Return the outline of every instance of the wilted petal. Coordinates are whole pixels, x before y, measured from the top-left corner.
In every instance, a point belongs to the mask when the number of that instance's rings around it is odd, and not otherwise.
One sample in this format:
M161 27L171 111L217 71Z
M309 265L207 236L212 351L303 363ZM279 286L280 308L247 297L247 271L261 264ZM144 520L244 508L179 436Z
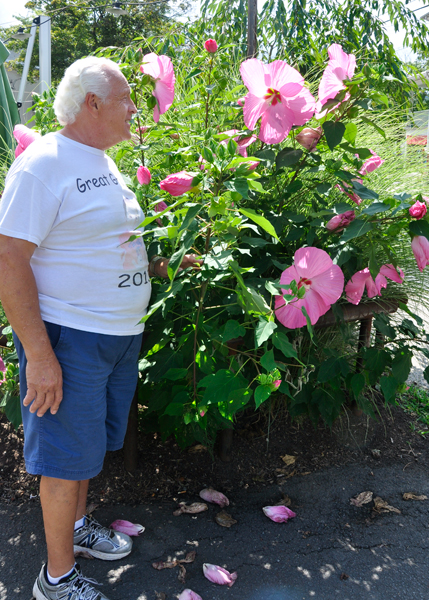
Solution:
M277 506L268 506L263 508L263 511L266 516L275 522L279 523L283 522L287 522L291 518L297 517L295 513L287 507L283 505Z
M208 502L215 503L222 507L229 506L229 501L227 497L223 494L211 488L206 488L199 492L199 496L204 500Z
M185 589L180 595L177 600L202 600L201 596L189 589Z
M231 573L225 569L219 566L207 563L203 563L203 568L204 576L210 581L217 584L222 585L226 585L230 587L234 584L237 578L237 572Z
M124 533L130 536L137 536L141 534L146 529L142 525L138 524L134 524L126 520L115 520L109 527L114 530L119 532Z
M402 284L404 279L404 274L402 270L403 269L399 269L399 274L395 267L391 264L385 264L387 265L383 265L380 269L380 273L384 276L398 283Z

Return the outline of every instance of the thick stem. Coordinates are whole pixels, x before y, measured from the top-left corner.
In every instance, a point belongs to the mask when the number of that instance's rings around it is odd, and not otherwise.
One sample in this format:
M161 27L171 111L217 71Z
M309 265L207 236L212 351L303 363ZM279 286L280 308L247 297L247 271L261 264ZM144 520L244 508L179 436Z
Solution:
M208 281L205 281L202 285L200 291L200 296L198 302L199 305L198 308L195 325L194 339L193 358L193 381L194 399L196 402L197 392L197 376L196 365L197 343L197 338L200 315L201 315L203 308L203 304L205 295L208 285ZM211 227L209 227L207 231L205 243L205 253L207 254L209 248L211 233Z
M208 120L209 104L210 94L208 90L207 92L206 102L205 121L205 127L207 130L208 124ZM211 56L210 61L209 67L208 86L210 86L211 82L211 75L213 63L213 56Z

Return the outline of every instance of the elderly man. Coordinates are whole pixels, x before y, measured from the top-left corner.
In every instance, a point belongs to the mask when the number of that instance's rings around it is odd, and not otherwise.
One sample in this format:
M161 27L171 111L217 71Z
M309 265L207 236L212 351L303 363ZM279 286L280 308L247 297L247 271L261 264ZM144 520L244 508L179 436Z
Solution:
M130 404L137 381L137 361L143 327L139 322L145 314L150 296L150 275L166 276L167 261L156 257L149 264L142 238L126 243L144 217L133 193L129 190L114 163L103 151L130 137L130 123L137 109L130 97L130 87L116 64L109 60L90 57L78 61L69 67L58 89L54 109L63 129L35 141L13 164L8 174L0 209L0 298L13 329L19 358L26 468L30 474L41 475L40 492L48 554L47 564L43 566L33 588L35 600L107 600L82 574L74 558L74 551L83 550L100 559L113 560L128 556L132 543L129 537L105 528L86 515L86 500L89 480L100 472L106 450L116 450L122 447ZM195 256L185 256L182 268L195 264Z

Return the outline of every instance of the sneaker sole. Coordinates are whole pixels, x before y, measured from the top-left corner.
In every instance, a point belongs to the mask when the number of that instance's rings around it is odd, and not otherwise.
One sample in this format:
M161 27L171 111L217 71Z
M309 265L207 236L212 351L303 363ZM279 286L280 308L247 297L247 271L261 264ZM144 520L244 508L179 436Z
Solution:
M33 596L34 597L30 600L47 600L47 598L39 588L36 581L33 587L33 592L32 590Z
M127 551L119 554L119 553L114 554L97 551L90 548L85 547L81 547L77 545L74 545L74 552L85 552L96 558L103 560L110 561L118 560L123 558L127 556L131 553L132 549L130 549ZM39 599L44 600L44 596ZM36 600L39 600L37 597ZM34 595L34 589L33 592Z

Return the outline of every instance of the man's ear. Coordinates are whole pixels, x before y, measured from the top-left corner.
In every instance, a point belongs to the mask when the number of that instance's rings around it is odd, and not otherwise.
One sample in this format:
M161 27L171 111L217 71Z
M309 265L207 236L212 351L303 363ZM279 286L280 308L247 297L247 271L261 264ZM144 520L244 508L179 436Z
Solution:
M89 112L94 118L98 118L100 103L101 103L99 98L96 94L92 93L87 93L84 103L86 107Z

